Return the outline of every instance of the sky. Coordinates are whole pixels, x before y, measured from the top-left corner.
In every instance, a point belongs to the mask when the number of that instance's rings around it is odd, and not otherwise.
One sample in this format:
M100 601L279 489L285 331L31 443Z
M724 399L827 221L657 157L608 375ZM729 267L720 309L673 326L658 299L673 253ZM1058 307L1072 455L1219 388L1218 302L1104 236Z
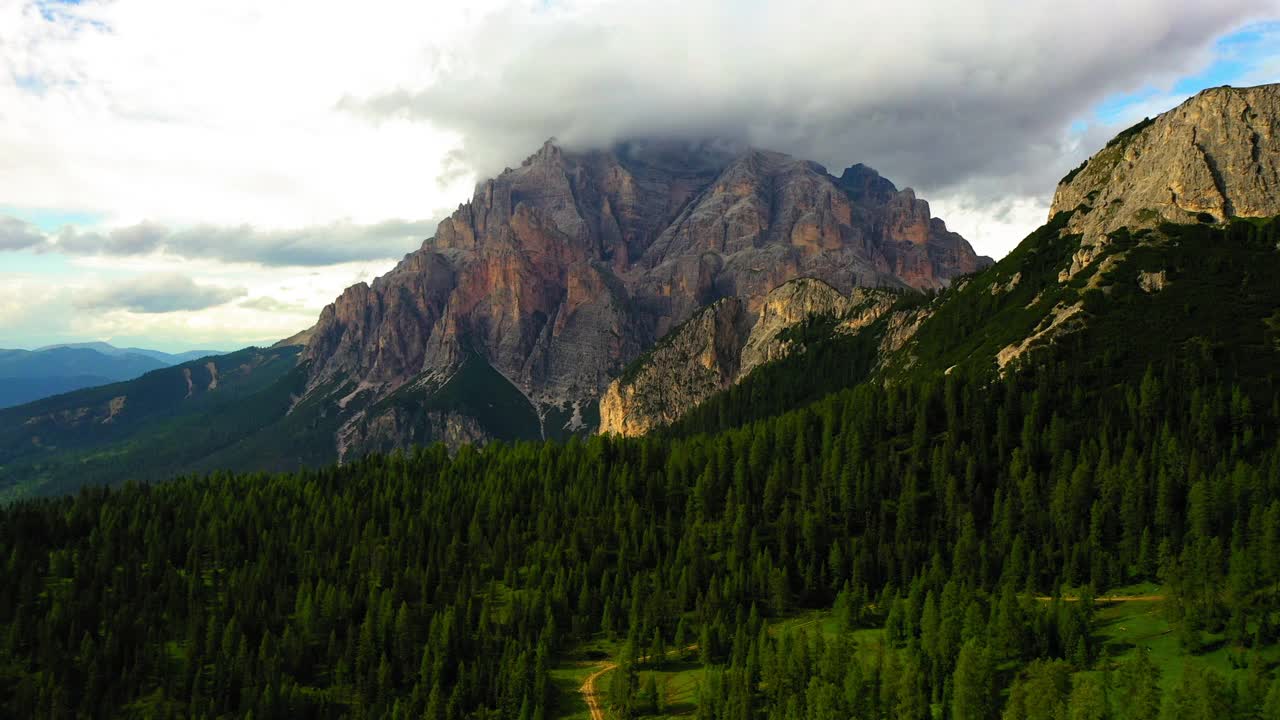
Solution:
M379 276L433 233L436 222L470 197L477 181L518 164L551 136L567 147L599 147L630 137L727 138L816 160L835 172L858 161L870 165L902 187L910 186L980 252L1000 258L1045 219L1056 181L1123 127L1176 105L1204 87L1280 82L1280 0L969 0L920 0L914 3L729 0L481 0L467 3L381 0L353 3L241 0L0 0L0 348L95 340L167 350L224 349L271 342L307 327L344 287Z

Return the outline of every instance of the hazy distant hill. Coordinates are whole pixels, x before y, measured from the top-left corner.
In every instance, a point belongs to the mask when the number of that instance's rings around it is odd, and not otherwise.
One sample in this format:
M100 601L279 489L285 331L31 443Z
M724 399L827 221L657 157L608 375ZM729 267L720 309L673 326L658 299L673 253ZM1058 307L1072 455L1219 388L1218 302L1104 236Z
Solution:
M206 357L227 354L226 350L194 350L177 353L168 353L156 350L135 347L119 348L104 342L89 342L85 343L72 343L51 345L39 348L34 352L63 348L88 349L112 356L140 355L159 360L165 364L171 366Z
M175 354L140 348L117 348L106 343L95 342L42 347L35 350L0 350L0 407L9 407L72 391L136 378L148 372L212 355L221 355L219 351L198 350Z

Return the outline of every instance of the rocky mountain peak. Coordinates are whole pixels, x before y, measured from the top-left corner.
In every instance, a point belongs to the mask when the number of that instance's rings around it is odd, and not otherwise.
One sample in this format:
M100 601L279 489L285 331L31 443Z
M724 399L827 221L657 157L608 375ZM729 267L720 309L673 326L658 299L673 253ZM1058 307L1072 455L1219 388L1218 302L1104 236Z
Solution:
M850 195L852 199L859 202L866 201L882 203L887 203L898 191L895 185L872 168L859 163L844 170L839 180L841 185Z
M1221 222L1230 217L1264 217L1280 213L1280 96L1280 83L1247 88L1217 87L1204 90L1168 112L1127 129L1059 184L1049 214L1078 209L1066 231L1084 235L1081 261L1087 264L1094 248L1116 229L1153 227L1161 223Z
M341 392L348 418L341 433L348 447L361 448L361 427L376 425L374 403L410 384L449 378L469 359L488 365L529 400L546 432L547 418L590 406L625 365L703 307L728 298L754 316L771 290L798 277L812 277L847 295L856 287L938 288L991 262L976 255L966 241L930 215L928 204L862 165L849 168L837 179L819 164L780 153L714 141L633 140L600 150L567 149L550 140L521 164L479 184L472 198L439 225L436 235L372 285L352 287L323 312L305 351L312 394Z

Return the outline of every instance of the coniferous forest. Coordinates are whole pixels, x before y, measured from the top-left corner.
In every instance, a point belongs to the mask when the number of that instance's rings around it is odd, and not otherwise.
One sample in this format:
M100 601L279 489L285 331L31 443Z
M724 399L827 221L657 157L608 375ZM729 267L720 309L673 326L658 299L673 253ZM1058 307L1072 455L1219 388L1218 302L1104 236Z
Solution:
M0 514L0 670L7 717L541 718L570 716L576 687L553 681L555 667L589 641L611 647L619 667L600 680L610 717L633 718L667 711L654 671L669 661L700 666L687 714L707 719L788 718L1276 718L1280 710L1273 647L1280 636L1280 445L1276 441L1279 393L1270 382L1238 384L1222 366L1182 352L1134 378L1063 355L1000 378L956 371L935 381L857 386L799 410L710 435L465 448L453 458L440 446L325 469L280 475L215 475L16 504ZM1225 649L1235 668L1222 671L1135 651L1114 659L1101 643L1103 592L1142 583L1160 585L1158 608L1180 658ZM814 609L829 613L826 624L776 633L778 621Z

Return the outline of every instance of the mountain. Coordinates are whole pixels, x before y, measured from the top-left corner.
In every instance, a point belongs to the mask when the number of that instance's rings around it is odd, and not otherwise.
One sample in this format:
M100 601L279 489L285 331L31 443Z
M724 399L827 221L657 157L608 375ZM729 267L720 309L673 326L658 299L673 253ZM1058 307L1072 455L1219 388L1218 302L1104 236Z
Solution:
M1145 341L1151 349L1199 341L1232 353L1272 352L1260 335L1272 322L1277 306L1267 278L1268 268L1279 269L1274 217L1280 214L1280 84L1246 88L1208 88L1165 114L1126 130L1059 184L1053 200L1050 220L997 265L951 293L904 351L896 366L927 371L962 364L1005 371L1039 349L1067 341L1077 329L1094 336L1112 326L1114 347L1097 349L1112 355L1131 353L1134 365L1146 365L1138 350Z
M176 354L138 348L118 348L101 342L45 346L34 350L0 350L0 408L15 406L71 391L135 378L149 371L221 353L214 351L194 351Z
M333 462L440 441L453 448L468 443L560 438L597 429L628 434L715 431L788 410L866 381L890 384L949 376L1006 377L1023 364L1068 363L1086 384L1115 371L1139 380L1149 364L1188 355L1258 379L1275 360L1280 300L1268 279L1279 272L1274 236L1280 198L1257 199L1235 173L1265 174L1277 161L1269 134L1280 113L1260 99L1277 94L1273 86L1246 90L1214 89L1118 137L1059 187L1053 217L992 268L927 212L927 205L861 166L831 177L814 164L759 150L730 150L714 145L634 144L579 154L548 144L523 165L487 182L419 249L374 283L353 286L323 312L315 327L258 359L273 370L217 404L184 407L185 380L167 381L172 414L202 433L183 447L186 466L158 458L175 437L161 422L122 425L99 438L87 431L73 444L46 441L41 405L6 410L0 480L12 497L122 478L125 471L81 472L83 457L110 458L137 477L158 478L185 468L280 469ZM1127 212L1123 227L1098 222L1114 203L1113 183L1136 183L1139 175L1176 181L1179 197L1220 192L1237 216L1166 219L1161 206ZM130 396L73 393L59 399L59 411L103 413L115 396L145 397L141 388ZM1228 175L1176 174L1195 162L1210 162ZM1181 123L1212 117L1214 139ZM1145 149L1132 160L1108 161L1117 147ZM1163 157L1169 168L1144 165L1150 156ZM1237 111L1244 97L1255 114Z
M166 365L175 365L190 361L212 356L227 354L227 351L211 350L195 350L178 353L172 353L136 347L120 348L104 342L89 342L85 343L73 343L53 345L37 348L35 352L63 348L89 349L111 356L138 355L152 358L160 361Z
M1107 243L1109 234L1125 226L1131 230L1155 227L1160 223L1220 222L1231 217L1265 217L1276 214L1280 188L1280 85L1266 85L1249 88L1220 87L1207 89L1160 117L1146 120L1118 135L1101 151L1065 177L1056 190L1050 214L1088 207L1088 212L1075 213L1066 230L1083 235L1080 250L1073 260L1068 276L1092 262Z
M823 337L856 335L895 308L902 293L881 289L854 288L848 296L819 280L800 278L781 285L766 296L755 313L749 312L745 303L733 296L704 308L664 338L609 385L600 402L600 432L631 436L641 435L677 419L712 396L731 387L765 364L777 363L795 351L805 349L815 330ZM869 368L863 359L896 350L903 335L891 334L877 341L869 353L845 352L838 358L844 372L852 375L849 384L864 377ZM816 327L805 326L816 321Z
M254 356L248 367L270 365L276 386L261 385L263 372L234 393L221 380L207 406L185 397L186 380L169 370L128 388L76 393L0 415L0 485L13 497L124 477L103 467L81 472L88 458L109 457L136 477L158 478L182 468L156 449L176 440L159 417L179 424L204 422L219 433L200 427L199 442L182 441L189 468L260 469L320 464L441 441L454 448L466 443L556 438L592 431L599 425L598 400L606 386L645 351L708 304L722 300L734 306L738 322L768 310L770 293L791 279L811 276L833 292L861 294L860 288L935 289L991 263L929 212L928 204L864 166L854 165L836 178L814 163L777 153L713 143L632 142L605 151L571 152L549 142L522 165L480 185L473 198L440 224L437 234L382 278L349 288L322 313L315 326ZM47 417L110 418L111 432L90 432L83 422L72 443L49 436ZM168 414L126 423L109 411L115 397L126 397L125 414L154 390ZM279 362L287 354L297 355L297 368L284 373ZM780 351L756 337L757 354ZM211 360L220 369L236 361L236 354ZM204 362L181 366L200 377ZM236 402L258 409L246 418Z
M156 480L199 469L238 466L232 459L221 460L219 453L283 418L297 403L304 379L296 364L298 347L263 350L254 348L154 370L132 380L103 385L43 399L25 405L0 410L0 503L37 494L62 494L87 484L113 484L129 479ZM306 460L304 443L292 442L280 451L293 454L293 461L281 465L293 467ZM254 458L255 466L273 467L261 453ZM94 351L67 349L69 353Z
M864 322L859 304L853 318L832 289L823 303L804 295L778 297L785 307L772 313L802 337L755 377L741 369L720 373L712 384L692 382L689 358L658 352L645 357L605 392L600 430L634 435L673 423L680 429L709 431L787 408L873 376L887 382L958 372L1002 374L1037 355L1059 356L1069 342L1083 368L1104 359L1140 376L1146 366L1174 351L1229 355L1245 367L1260 369L1277 360L1275 340L1280 329L1280 293L1269 280L1280 268L1274 216L1280 215L1280 85L1205 90L1171 111L1125 130L1057 186L1049 221L992 268L962 280L923 307L900 301L897 309ZM717 337L710 329L689 327L667 345L698 349ZM849 362L830 362L837 353Z
M847 294L856 287L942 288L953 278L990 264L930 213L928 204L859 164L834 177L818 165L778 153L710 144L627 143L608 151L571 152L549 142L520 166L480 185L473 199L440 224L436 235L384 277L350 288L322 313L302 358L310 363L308 397L325 397L347 417L337 439L340 457L434 438L454 442L487 437L555 437L597 425L596 406L602 390L628 363L703 306L723 298L735 298L754 314L771 290L794 277L814 277ZM518 425L492 411L506 401L489 397L428 409L465 366L488 385L510 385L498 394L524 396Z
M146 372L166 366L161 360L138 354L118 354L110 355L88 348L56 347L37 351L17 350L0 350L0 407L10 407L52 395L136 377Z

